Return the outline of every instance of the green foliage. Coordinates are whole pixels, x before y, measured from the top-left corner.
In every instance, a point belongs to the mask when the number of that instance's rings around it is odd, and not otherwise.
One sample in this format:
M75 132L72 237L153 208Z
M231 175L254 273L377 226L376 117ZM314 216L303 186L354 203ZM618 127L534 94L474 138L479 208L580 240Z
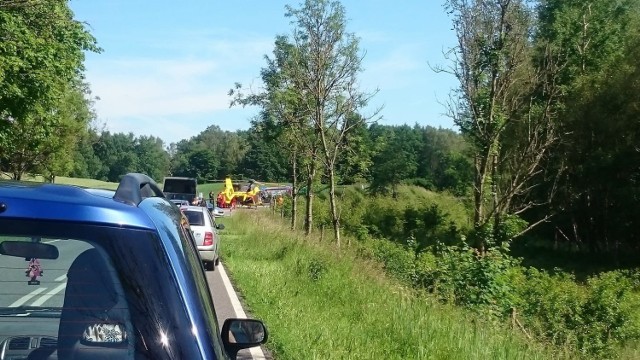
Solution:
M626 252L636 252L640 235L633 216L638 210L640 172L636 165L640 158L637 146L640 135L638 123L638 88L640 73L637 60L640 41L640 2L636 0L609 1L599 0L589 2L542 0L538 9L539 25L536 35L539 57L551 50L567 61L560 69L558 79L564 95L557 117L562 136L547 167L548 172L539 178L540 188L535 192L534 201L547 201L549 192L556 192L552 203L537 212L526 214L531 218L551 213L555 215L551 223L539 235L549 237L562 236L585 251L602 254L608 252L615 257Z
M361 242L359 253L366 258L372 258L381 262L388 273L403 282L426 290L442 302L464 306L484 317L495 319L520 319L526 330L563 348L572 348L591 358L615 358L619 348L627 342L640 339L640 318L637 314L640 298L637 277L632 274L619 272L609 272L591 278L583 285L578 284L573 276L561 272L553 274L531 268L526 269L520 266L520 260L512 257L499 248L489 250L482 256L474 249L467 246L433 246L416 255L414 249L382 240Z
M527 325L534 331L556 343L577 348L583 352L601 358L614 358L619 345L640 337L640 322L636 313L640 299L637 286L633 286L631 275L620 272L609 272L590 278L584 286L577 285L573 277L563 273L553 275L532 269L528 269L523 279L518 285L522 300L520 307L522 313L528 321Z
M509 314L514 301L514 287L512 283L512 271L519 262L498 249L488 251L485 256L480 256L474 249L467 246L448 246L438 245L425 250L416 257L416 285L426 289L433 293L442 301L449 302L479 310L484 314L499 317Z
M367 195L362 191L353 191L345 192L341 198L342 223L346 232L361 239L364 235L388 239L407 246L411 241L413 247L419 250L439 242L450 244L456 244L463 240L461 236L468 226L470 216L463 203L453 197L427 191L420 188L403 186L398 189L398 195L395 199L390 196L375 196Z
M405 246L400 245L384 240L375 240L371 242L372 254L375 259L383 264L385 270L391 275L407 284L411 284L414 280L415 272L414 252L409 249Z
M132 132L128 134L103 131L100 135L90 130L79 139L79 147L75 155L76 167L72 170L74 175L88 174L90 178L114 182L119 182L121 176L130 172L138 172L147 174L157 182L161 182L164 176L166 176L169 168L169 155L164 148L164 144L161 139L151 136L145 136L135 137Z
M224 264L253 316L262 319L270 329L270 338L266 346L277 359L378 359L564 359L566 351L549 348L512 333L499 323L492 323L466 311L435 303L422 293L410 290L384 277L374 264L356 257L346 247L337 257L334 245L318 243L316 236L306 237L288 231L288 224L280 223L266 212L238 211L232 217L224 219L226 227L222 252ZM312 276L317 270L321 268L320 277Z
M146 174L159 183L160 183L169 172L170 160L169 155L164 148L164 144L161 139L151 136L139 136L135 141L134 150L138 159L138 166L136 171Z
M66 1L44 0L25 6L0 8L0 33L3 39L0 43L0 170L9 172L18 180L25 172L46 172L52 176L70 171L76 136L87 124L89 104L83 100L82 78L84 51L99 51L95 44L95 40L80 22L76 21Z
M253 120L251 127L248 132L247 141L248 150L245 155L239 163L237 169L237 173L241 173L250 178L257 179L262 179L272 181L286 181L289 177L289 172L287 158L283 153L286 142L281 128L276 125L273 118L263 113L261 118Z
M416 147L413 143L411 138L413 134L410 127L404 126L391 131L387 131L385 135L376 138L375 141L379 142L380 151L373 158L371 189L379 193L384 193L391 188L395 197L396 190L402 179L410 178L414 178L417 170Z
M312 281L318 281L321 277L327 273L329 269L326 261L319 258L301 258L296 259L296 263L294 268L297 275L306 275ZM283 259L286 254L288 248L284 246L282 253L280 255Z
M198 178L201 182L209 180L220 180L230 175L236 174L242 170L240 164L244 160L248 150L245 131L232 132L221 130L218 126L212 125L199 134L187 140L182 140L176 144L172 144L170 172L173 176L185 176Z
M341 184L351 184L367 182L369 178L373 162L374 147L372 142L371 135L365 123L360 123L346 135L344 142L344 150L342 154L338 159L336 166L337 176Z

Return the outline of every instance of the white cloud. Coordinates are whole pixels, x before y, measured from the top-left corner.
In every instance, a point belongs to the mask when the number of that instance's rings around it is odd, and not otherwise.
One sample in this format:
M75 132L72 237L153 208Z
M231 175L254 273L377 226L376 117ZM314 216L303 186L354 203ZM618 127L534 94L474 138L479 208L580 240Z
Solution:
M401 88L414 81L418 73L428 71L426 61L420 58L419 52L416 45L408 44L401 44L392 49L382 57L377 59L367 59L366 57L363 65L364 69L363 77L364 83L367 87L378 87L382 89Z
M94 57L87 62L87 78L94 96L100 97L95 106L100 120L105 122L109 130L116 132L130 132L158 136L167 142L175 142L195 135L215 122L227 129L247 128L248 124L249 110L229 109L230 99L228 92L235 82L242 82L246 85L259 83L259 72L264 63L263 55L272 47L271 40L246 38L242 41L201 41L197 39L191 42L181 44L168 41L164 45L172 50L162 57L109 57L102 55ZM193 53L196 45L201 53Z

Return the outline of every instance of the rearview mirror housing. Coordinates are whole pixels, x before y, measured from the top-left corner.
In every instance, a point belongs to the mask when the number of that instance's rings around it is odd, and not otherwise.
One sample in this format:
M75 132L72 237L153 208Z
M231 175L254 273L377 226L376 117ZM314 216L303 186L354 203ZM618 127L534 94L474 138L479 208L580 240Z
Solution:
M0 243L0 254L10 256L21 257L27 259L35 258L40 259L57 259L59 256L59 251L54 245L39 243L41 242L12 241L8 241L4 241Z

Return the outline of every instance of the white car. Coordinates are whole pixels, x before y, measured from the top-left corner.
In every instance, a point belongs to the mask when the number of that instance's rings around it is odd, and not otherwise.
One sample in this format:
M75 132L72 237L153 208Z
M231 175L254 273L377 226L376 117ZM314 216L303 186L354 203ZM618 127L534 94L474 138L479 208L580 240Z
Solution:
M211 271L215 270L215 266L219 265L219 254L220 238L217 230L225 229L223 224L217 224L206 207L198 206L184 206L180 208L186 216L194 236L200 257L204 264L206 270Z
M214 207L212 213L214 217L222 217L226 214L225 213L223 209L218 207Z

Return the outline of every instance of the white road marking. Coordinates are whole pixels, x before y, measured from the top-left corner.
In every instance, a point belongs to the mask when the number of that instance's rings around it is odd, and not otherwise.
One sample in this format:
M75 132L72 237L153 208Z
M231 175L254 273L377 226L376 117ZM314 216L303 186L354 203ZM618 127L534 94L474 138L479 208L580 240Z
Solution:
M66 274L64 274L59 277L54 280L56 281L62 281L66 279Z
M243 309L230 281L223 266L221 261L216 270L220 272L221 279L228 295L233 308L237 318L247 318L246 314ZM253 359L266 359L266 358L260 346L256 347L250 348L250 352Z
M51 243L56 242L61 240L57 239L55 240L45 241L44 243L50 244Z
M45 302L55 295L61 291L66 287L67 283L66 282L61 284L47 293L45 294L33 303L32 306L40 306Z
M35 296L41 293L47 289L46 287L41 287L43 288L38 288L33 291L30 293L25 295L10 305L8 306L11 307L18 307L22 305L28 301Z

